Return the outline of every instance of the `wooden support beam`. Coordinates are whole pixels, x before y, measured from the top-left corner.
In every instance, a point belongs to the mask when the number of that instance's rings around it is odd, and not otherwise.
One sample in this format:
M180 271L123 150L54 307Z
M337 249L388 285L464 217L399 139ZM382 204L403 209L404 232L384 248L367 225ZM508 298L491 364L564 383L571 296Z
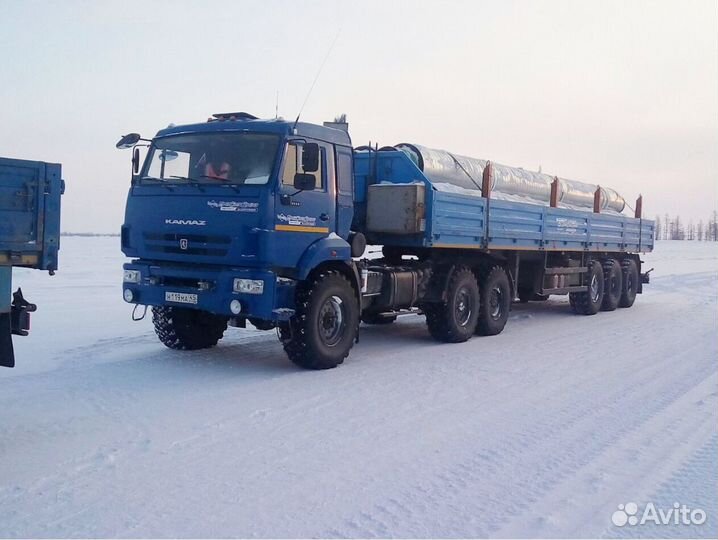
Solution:
M488 160L483 172L482 183L482 197L489 199L491 192L491 187L493 176L493 164Z
M600 213L601 203L601 190L600 186L597 186L597 188L594 194L594 203L593 212L596 213Z
M551 184L550 201L550 207L556 208L557 206L559 195L559 182L558 177L554 177L554 179Z
M636 201L635 212L635 218L639 218L639 220L642 216L642 195L639 195L639 196Z

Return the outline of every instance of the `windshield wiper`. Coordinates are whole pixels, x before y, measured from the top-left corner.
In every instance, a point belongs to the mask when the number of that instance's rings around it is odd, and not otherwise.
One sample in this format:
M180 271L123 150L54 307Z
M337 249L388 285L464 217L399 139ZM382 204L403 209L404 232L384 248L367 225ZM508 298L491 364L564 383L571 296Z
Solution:
M172 175L168 178L178 179L181 180L185 180L187 181L189 185L196 187L201 191L203 192L205 191L198 179L194 178L181 176Z
M233 183L230 183L228 179L219 178L214 176L204 175L200 175L200 178L204 178L213 180L218 181L222 181L222 184L218 184L229 187L235 191L236 193L240 193L239 186Z

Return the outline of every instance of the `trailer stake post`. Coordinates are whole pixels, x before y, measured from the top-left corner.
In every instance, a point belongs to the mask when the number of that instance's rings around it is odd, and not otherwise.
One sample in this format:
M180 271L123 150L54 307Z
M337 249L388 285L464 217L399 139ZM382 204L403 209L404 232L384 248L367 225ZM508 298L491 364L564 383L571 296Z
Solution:
M550 207L555 208L557 207L559 190L559 182L558 177L555 176L553 182L551 183L550 202Z

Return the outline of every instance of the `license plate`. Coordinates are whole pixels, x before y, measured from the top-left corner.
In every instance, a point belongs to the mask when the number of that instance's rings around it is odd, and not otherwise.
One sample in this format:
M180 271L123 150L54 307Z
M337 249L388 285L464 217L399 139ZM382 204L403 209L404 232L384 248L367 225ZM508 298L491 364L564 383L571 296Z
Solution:
M165 292L165 300L171 302L190 304L198 304L198 295L196 294L183 293L173 292Z

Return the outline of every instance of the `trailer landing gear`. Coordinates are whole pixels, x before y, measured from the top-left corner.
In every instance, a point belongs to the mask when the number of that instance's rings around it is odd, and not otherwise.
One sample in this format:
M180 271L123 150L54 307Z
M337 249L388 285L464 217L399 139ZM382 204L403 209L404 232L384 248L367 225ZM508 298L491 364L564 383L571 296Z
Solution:
M9 312L0 313L0 366L5 367L15 367L14 352L12 340L12 334L23 336L28 336L30 327L30 313L36 311L37 306L27 301L24 297L20 288L11 296L13 297Z

